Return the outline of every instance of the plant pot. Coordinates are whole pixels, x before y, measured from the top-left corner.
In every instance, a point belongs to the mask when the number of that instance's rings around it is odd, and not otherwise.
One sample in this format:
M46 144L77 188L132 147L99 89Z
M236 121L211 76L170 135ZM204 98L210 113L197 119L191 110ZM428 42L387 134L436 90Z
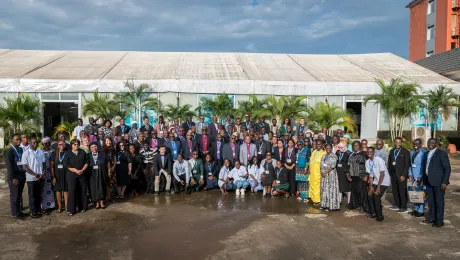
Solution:
M450 144L447 146L447 150L448 150L450 154L456 154L457 150L456 145L454 144Z

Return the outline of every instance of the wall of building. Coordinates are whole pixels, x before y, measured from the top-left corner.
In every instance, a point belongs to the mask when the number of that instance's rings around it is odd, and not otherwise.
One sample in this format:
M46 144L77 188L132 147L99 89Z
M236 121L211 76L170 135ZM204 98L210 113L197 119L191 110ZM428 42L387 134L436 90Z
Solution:
M426 57L426 52L427 30L426 24L427 26L427 1L425 0L410 9L410 25L409 48L409 61L415 61Z
M451 36L450 33L450 28L448 25L448 20L450 20L451 6L451 0L443 1L438 0L436 3L436 25L435 54L441 53L446 51L450 49Z

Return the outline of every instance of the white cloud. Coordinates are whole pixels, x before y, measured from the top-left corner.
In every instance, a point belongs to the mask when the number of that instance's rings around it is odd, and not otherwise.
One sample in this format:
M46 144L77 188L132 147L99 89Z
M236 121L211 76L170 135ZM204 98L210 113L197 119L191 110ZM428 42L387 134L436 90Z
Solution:
M11 30L15 28L9 24L0 21L0 29L9 30Z
M245 46L245 50L247 50L249 52L256 52L258 51L254 44L253 43L249 43Z

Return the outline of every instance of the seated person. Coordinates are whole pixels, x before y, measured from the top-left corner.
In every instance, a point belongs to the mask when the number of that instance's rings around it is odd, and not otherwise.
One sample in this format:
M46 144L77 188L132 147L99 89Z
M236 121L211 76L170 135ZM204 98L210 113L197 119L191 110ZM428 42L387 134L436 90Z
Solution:
M277 166L275 171L276 173L276 181L273 193L274 196L283 195L286 197L284 198L289 198L290 184L289 186L288 172L286 168L283 165L281 161L277 161Z

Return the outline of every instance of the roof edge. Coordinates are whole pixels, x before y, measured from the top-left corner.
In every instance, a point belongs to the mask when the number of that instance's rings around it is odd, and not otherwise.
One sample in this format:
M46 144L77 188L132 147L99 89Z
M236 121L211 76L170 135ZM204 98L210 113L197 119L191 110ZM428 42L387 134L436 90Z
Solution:
M405 6L405 8L411 8L416 5L422 2L424 0L414 0L412 1Z

